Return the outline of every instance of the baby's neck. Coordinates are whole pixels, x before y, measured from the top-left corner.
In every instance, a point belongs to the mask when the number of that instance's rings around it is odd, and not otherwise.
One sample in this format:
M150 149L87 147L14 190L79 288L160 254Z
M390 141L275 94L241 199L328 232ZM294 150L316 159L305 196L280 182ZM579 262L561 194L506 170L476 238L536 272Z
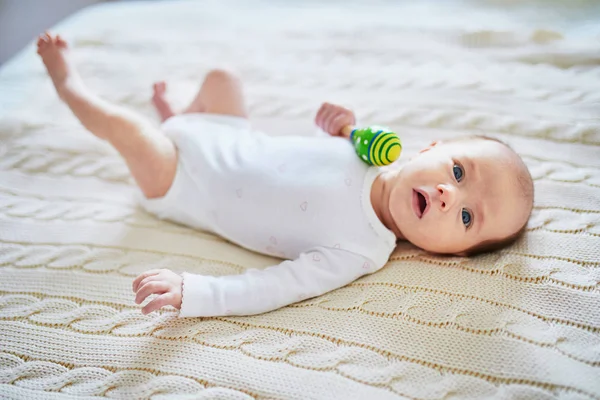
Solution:
M397 239L405 239L394 222L390 212L389 202L390 196L392 179L396 177L398 171L387 171L385 172L381 172L376 178L372 185L370 198L372 206L378 218L388 229L394 233Z

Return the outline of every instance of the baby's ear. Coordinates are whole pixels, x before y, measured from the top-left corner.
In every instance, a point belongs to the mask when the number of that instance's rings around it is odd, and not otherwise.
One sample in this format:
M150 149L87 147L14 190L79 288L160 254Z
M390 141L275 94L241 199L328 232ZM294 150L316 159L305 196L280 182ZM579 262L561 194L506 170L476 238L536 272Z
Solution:
M432 141L429 146L419 151L421 152L418 153L423 153L427 151L428 151L433 148L437 145L441 143L441 141Z

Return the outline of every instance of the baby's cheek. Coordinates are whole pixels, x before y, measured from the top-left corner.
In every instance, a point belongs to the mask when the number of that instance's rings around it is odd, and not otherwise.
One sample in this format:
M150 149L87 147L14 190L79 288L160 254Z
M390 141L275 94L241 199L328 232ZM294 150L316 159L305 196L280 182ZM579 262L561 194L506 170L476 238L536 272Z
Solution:
M438 252L451 252L458 248L462 248L463 243L465 239L464 236L457 227L454 221L450 221L445 215L438 218L431 218L427 223L420 227L419 234L423 237L425 244L427 250Z
M391 193L389 203L389 210L392 217L395 220L396 224L406 222L410 216L410 210L407 206L406 202L401 201L402 199L401 193L399 191L395 191Z

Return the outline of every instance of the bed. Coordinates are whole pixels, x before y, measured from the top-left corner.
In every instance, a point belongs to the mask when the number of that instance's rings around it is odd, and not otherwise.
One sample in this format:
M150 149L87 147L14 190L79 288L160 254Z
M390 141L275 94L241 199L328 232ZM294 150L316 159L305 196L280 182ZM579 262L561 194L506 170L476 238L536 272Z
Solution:
M149 100L153 81L167 80L169 97L178 108L191 99L209 68L232 65L244 79L253 123L271 134L316 134L311 121L321 101L339 102L355 109L361 122L387 125L402 134L405 160L433 140L468 134L486 134L504 140L523 156L535 180L535 207L524 237L507 249L472 258L434 256L403 242L384 269L325 295L257 316L178 319L174 308L143 316L130 288L133 278L146 269L163 268L212 275L236 274L248 268L262 268L280 261L239 248L217 237L153 218L136 206L133 183L124 163L111 148L85 131L59 101L32 44L0 68L0 397L8 399L129 398L309 399L600 398L600 7L593 2L493 1L406 2L401 1L234 1L113 2L85 9L52 28L71 42L74 57L86 82L102 96L157 120Z

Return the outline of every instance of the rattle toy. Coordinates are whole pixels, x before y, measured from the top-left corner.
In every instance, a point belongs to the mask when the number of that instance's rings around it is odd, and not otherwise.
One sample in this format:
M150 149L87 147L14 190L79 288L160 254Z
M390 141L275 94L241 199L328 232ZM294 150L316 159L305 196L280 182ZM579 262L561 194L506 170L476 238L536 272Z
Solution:
M384 127L373 126L362 129L358 129L351 126L346 126L341 130L344 135L349 135L350 140L353 144L357 155L365 162L370 165L380 166L389 165L399 158L402 148L401 142L397 134Z

